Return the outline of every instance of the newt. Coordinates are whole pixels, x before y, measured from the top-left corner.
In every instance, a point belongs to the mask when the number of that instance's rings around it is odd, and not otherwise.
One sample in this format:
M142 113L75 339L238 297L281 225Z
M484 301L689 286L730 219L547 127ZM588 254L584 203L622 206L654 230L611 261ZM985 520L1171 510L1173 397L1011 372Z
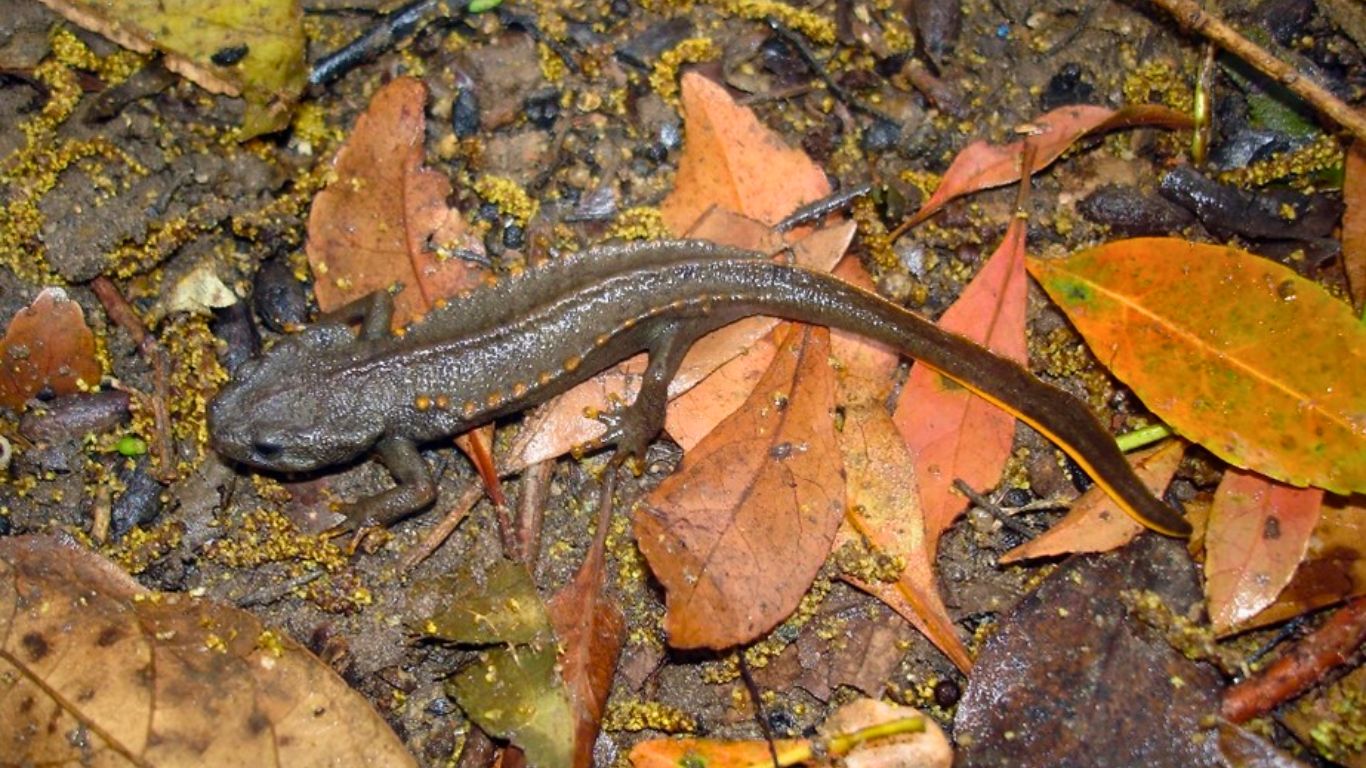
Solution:
M618 457L639 457L662 429L669 383L693 341L747 315L766 315L844 330L887 346L928 365L1031 425L1069 454L1126 511L1145 526L1172 536L1189 536L1190 524L1150 493L1130 467L1112 437L1080 400L1036 378L1026 369L891 302L827 274L769 260L761 254L702 241L679 240L602 246L555 260L471 293L466 299L437 308L403 332L391 331L392 299L379 291L284 339L244 366L208 407L211 444L226 458L270 472L307 472L356 460L372 450L395 478L396 487L345 507L346 529L388 524L433 502L437 488L418 447L535 406L637 353L648 352L648 363L637 398L619 414L612 414L602 444L615 446Z

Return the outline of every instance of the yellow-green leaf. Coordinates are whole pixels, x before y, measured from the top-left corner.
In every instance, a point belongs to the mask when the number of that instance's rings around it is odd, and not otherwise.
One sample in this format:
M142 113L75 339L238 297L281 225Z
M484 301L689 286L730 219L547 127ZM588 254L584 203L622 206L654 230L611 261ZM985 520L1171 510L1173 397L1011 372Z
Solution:
M1169 238L1142 238L1115 242L1059 260L1030 260L1029 270L1077 326L1101 362L1134 390L1146 406L1180 432L1234 465L1251 469L1297 486L1311 485L1339 493L1366 492L1366 330L1345 304L1283 266L1236 249Z
M239 0L231 3L214 0L40 0L72 22L103 35L132 50L145 53L156 49L165 55L166 66L212 92L244 97L248 105L239 137L244 139L284 128L288 124L292 105L300 96L306 83L305 46L301 10L297 0Z

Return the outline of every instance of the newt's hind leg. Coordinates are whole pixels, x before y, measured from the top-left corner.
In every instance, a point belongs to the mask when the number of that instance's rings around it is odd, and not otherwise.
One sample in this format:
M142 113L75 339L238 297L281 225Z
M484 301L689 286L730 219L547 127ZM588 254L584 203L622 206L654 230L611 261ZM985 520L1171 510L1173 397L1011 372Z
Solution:
M648 350L649 360L639 391L631 404L610 412L597 414L597 418L606 424L608 429L602 436L578 450L585 451L608 445L615 445L614 464L630 464L633 470L639 471L647 448L663 429L668 399L668 388L684 357L699 334L687 322L674 322L660 328L655 335L655 340Z

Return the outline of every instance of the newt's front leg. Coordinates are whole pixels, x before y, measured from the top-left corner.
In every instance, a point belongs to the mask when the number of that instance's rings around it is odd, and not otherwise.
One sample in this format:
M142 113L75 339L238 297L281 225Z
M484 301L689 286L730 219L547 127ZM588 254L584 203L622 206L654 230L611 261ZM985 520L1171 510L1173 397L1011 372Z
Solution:
M331 530L336 533L387 526L434 502L437 494L436 484L426 463L421 456L414 442L406 439L386 437L375 446L378 457L394 477L395 487L374 496L345 506L341 511L347 518Z

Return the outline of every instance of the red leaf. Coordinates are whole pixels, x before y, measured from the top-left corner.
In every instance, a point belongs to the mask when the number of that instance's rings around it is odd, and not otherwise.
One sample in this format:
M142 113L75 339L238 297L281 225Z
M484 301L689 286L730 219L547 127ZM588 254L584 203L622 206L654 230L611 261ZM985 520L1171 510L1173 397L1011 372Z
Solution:
M1035 174L1050 165L1078 139L1088 134L1139 125L1155 125L1173 128L1188 128L1192 123L1187 115L1158 105L1135 105L1118 110L1088 105L1072 105L1058 108L1031 122L1030 138L999 146L980 141L974 142L959 152L937 188L916 214L897 228L894 237L932 215L950 201L960 196L1010 183L1019 180L1021 151L1026 140L1038 147L1038 155L1033 167Z
M42 290L30 306L19 311L10 322L5 336L0 341L0 399L0 405L18 410L30 399L46 388L56 395L71 394L98 386L101 378L101 367L96 357L94 336L86 324L80 305L69 299L63 289L54 287Z
M1225 474L1216 493L1206 531L1206 590L1212 625L1217 633L1227 633L1271 604L1291 579L1307 551L1310 537L1319 516L1323 494L1322 490L1293 488L1253 473L1230 468Z
M1366 146L1359 140L1354 142L1347 152L1343 193L1345 208L1342 223L1342 256L1353 304L1359 314L1366 310Z
M975 489L995 486L1011 453L1015 422L1014 417L922 364L915 364L901 394L893 419L915 457L916 474L925 516L926 541L931 562L940 536L966 507L966 500L952 488L953 481L960 478ZM980 343L1003 357L1026 363L1025 317L1027 284L1024 264L1026 223L1018 217L1011 222L1001 245L937 324Z

